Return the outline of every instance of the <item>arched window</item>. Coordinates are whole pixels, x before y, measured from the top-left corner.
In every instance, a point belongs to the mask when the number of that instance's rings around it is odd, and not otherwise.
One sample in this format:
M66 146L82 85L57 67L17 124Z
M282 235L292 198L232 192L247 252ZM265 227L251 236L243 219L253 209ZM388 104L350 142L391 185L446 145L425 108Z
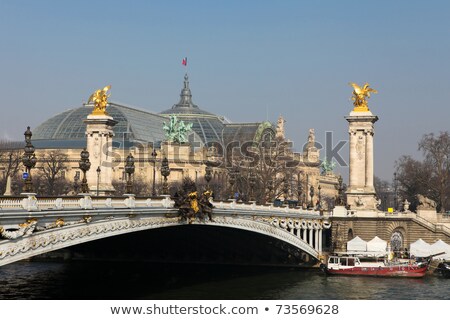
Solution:
M403 237L402 233L398 230L394 230L394 231L391 236L390 242L391 248L392 251L397 252L402 251L403 249Z

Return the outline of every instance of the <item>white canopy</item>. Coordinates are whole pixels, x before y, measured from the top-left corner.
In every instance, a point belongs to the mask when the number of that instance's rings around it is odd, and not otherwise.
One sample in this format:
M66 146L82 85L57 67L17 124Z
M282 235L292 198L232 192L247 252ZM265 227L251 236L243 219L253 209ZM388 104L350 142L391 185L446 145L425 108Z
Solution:
M347 242L347 251L367 251L367 242L361 239L361 238L357 236L351 240Z
M437 254L443 252L444 252L444 254L437 256L434 257L434 259L443 259L447 260L450 259L450 245L441 240L439 240L430 246L431 248L431 254Z
M410 254L411 256L420 257L427 257L431 255L432 254L431 245L427 243L421 239L420 239L410 245Z
M367 242L367 251L372 252L386 252L387 246L387 241L385 241L376 236L373 239Z

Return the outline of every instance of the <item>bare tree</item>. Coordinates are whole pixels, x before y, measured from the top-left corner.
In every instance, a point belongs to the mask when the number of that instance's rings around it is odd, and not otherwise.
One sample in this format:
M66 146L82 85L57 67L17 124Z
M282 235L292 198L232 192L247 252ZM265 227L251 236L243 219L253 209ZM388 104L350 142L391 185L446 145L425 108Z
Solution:
M415 210L417 203L416 195L421 194L432 199L437 199L437 194L433 191L431 175L431 168L424 163L414 159L410 156L403 156L398 160L396 162L396 175L399 188L400 197L408 200L411 204L411 209Z
M419 150L422 151L425 158L424 164L431 169L430 172L431 174L430 179L432 182L429 187L437 194L437 198L436 198L440 212L445 212L445 210L448 206L450 181L450 136L449 132L445 131L436 136L432 133L424 135L419 143Z
M63 172L68 169L67 164L68 159L66 155L60 151L52 151L45 154L43 158L38 160L38 168L41 174L41 184L44 184L45 190L47 195L57 195L65 192L65 186L70 183L65 179ZM44 191L43 187L40 188Z
M17 142L5 141L0 141L0 165L3 169L2 175L0 175L0 194L4 194L5 190L7 178L9 176L14 180L18 180L17 175L21 167L21 157L23 152L22 148L22 143Z
M393 207L391 184L387 181L375 176L374 179L374 186L377 197L381 200L381 204L382 210L387 210L388 207Z
M231 159L232 167L238 168L234 188L239 194L243 201L247 201L253 199L258 203L264 203L272 201L275 198L285 195L287 189L292 192L291 187L291 182L297 175L298 165L290 143L283 140L271 140L271 136L263 136L262 141L258 144L250 144L238 154L233 155Z

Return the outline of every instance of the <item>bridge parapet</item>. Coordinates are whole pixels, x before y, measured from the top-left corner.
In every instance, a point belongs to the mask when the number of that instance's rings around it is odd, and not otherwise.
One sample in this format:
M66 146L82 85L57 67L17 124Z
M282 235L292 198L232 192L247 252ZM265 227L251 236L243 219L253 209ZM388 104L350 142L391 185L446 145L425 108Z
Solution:
M321 214L319 211L309 210L304 210L301 208L277 207L270 205L257 205L254 203L237 203L235 200L226 202L222 201L219 202L211 200L211 203L217 208L222 209L241 210L246 211L267 212L275 214L296 214L294 215L303 214L321 216Z
M136 199L133 194L126 197L109 198L101 197L94 198L89 195L85 195L80 197L53 197L37 198L34 194L30 194L25 197L13 197L0 199L0 212L12 210L38 211L53 210L85 209L108 208L145 208L154 207L173 208L174 202L169 196L150 198L144 198Z

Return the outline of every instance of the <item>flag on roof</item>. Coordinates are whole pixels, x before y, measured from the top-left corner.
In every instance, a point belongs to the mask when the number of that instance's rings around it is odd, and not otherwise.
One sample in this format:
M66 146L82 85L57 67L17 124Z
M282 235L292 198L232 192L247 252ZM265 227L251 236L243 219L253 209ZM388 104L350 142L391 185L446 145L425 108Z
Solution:
M187 57L185 57L184 59L183 57L182 64L182 65L187 66Z

